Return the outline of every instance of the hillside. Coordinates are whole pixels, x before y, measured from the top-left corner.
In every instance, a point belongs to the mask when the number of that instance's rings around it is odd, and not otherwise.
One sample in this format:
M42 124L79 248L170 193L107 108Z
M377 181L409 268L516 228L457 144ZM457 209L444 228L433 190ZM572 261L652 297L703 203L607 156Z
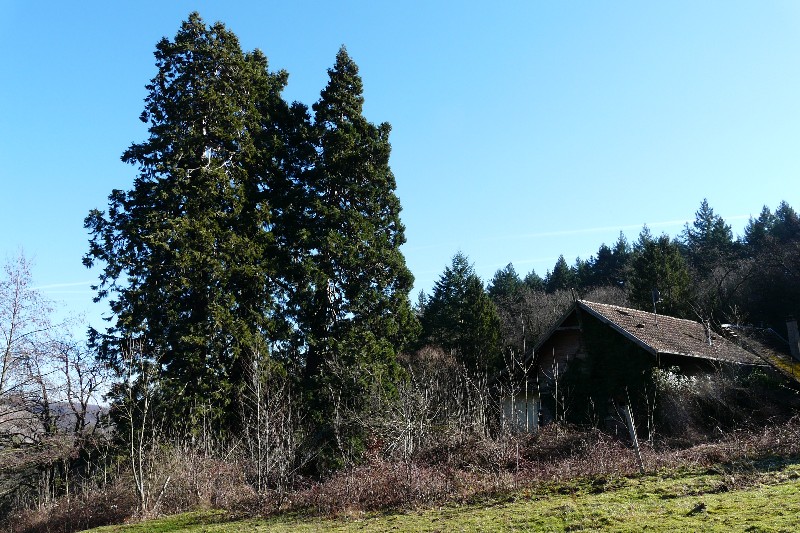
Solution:
M611 531L730 531L792 531L800 528L800 460L778 461L772 459L744 467L713 468L702 471L683 471L636 477L601 477L513 492L502 497L466 504L387 514L354 514L331 518L292 516L232 521L225 514L217 512L190 513L132 525L107 527L91 530L97 533L150 531L157 532L310 531L563 531L591 531L600 529Z

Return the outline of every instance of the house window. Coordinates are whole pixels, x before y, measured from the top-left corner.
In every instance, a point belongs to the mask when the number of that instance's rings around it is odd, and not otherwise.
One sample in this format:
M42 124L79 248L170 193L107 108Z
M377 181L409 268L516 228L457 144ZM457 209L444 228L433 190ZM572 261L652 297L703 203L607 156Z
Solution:
M505 421L515 431L534 433L538 431L539 423L540 397L531 394L527 396L522 394L511 396L507 396L504 401L503 410Z

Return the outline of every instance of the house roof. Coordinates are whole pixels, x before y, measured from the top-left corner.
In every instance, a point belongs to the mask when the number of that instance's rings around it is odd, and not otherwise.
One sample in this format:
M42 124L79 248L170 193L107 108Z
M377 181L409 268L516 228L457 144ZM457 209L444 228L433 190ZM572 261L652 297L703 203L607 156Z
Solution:
M624 307L579 300L573 306L561 322L577 309L584 311L612 328L645 350L655 355L675 355L738 364L765 365L762 359L727 339L706 328L704 324L690 320L676 318ZM538 344L540 345L555 331L557 327Z
M727 325L722 326L724 334L733 340L738 344L755 350L759 353L768 357L790 357L790 353L789 342L771 328L760 328L749 326Z

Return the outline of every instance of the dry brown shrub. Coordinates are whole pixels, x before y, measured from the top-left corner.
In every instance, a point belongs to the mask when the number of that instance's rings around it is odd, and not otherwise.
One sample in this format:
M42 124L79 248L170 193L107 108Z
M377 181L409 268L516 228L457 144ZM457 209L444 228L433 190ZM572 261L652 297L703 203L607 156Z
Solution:
M130 484L119 480L108 485L71 498L62 498L49 505L16 513L9 517L6 524L0 524L5 530L23 533L68 533L110 524L122 523L133 515L137 506L137 500Z
M640 465L628 441L596 430L553 424L545 427L536 435L503 435L495 437L460 436L456 442L441 443L440 462L431 462L432 456L420 456L410 461L391 459L377 447L373 448L366 462L341 471L323 481L300 480L290 492L265 491L258 495L245 481L246 464L232 456L213 457L183 449L165 455L161 466L173 479L164 492L158 512L164 514L200 508L222 508L240 515L263 515L286 511L300 511L326 515L350 515L379 510L404 509L445 503L474 501L520 488L552 487L553 483L565 491L581 480L599 480L598 490L604 490L611 478L638 475ZM713 468L727 476L718 490L727 490L756 480L758 471L769 470L772 464L800 457L800 415L786 422L756 429L722 432L716 440L679 448L645 443L641 447L646 470L651 473L680 468ZM41 532L47 531L66 532L131 519L137 508L131 482L123 476L108 486L79 499L63 500L52 506L16 516L14 531Z
M253 499L253 489L247 484L242 464L228 457L216 457L185 448L174 448L165 453L162 463L158 467L162 474L170 478L154 514L171 514L199 508L228 508L237 506L241 500Z
M635 452L627 441L594 429L584 429L562 425L548 425L537 435L505 436L506 442L471 440L472 451L466 456L437 463L389 461L376 457L368 463L340 472L327 480L295 492L280 510L301 510L327 515L349 515L362 512L433 505L445 502L462 502L504 493L513 489L560 484L589 479L607 480L611 478L638 475L639 465ZM646 471L652 473L675 468L712 467L735 473L720 491L747 482L746 470L760 468L759 462L776 457L800 457L800 416L788 422L757 430L725 433L716 441L683 448L657 447L647 443L642 443L642 454ZM271 512L279 509L262 507L262 512Z

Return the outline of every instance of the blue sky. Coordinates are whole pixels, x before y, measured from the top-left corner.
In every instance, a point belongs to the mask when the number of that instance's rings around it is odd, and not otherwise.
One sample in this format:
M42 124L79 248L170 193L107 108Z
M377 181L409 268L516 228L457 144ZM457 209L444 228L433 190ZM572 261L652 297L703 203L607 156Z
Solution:
M511 261L521 275L535 269L542 277L562 253L569 261L594 254L601 243L613 244L621 230L633 241L646 222L655 233L678 234L704 199L740 233L748 217L783 200L800 209L797 183L800 167L800 3L792 1L544 2L347 2L123 2L40 3L0 0L2 79L0 89L0 258L22 250L35 261L34 280L47 297L59 302L62 315L84 314L96 326L103 307L92 304L90 285L99 274L80 265L88 241L81 222L91 208L104 208L112 188L130 188L136 170L119 162L124 149L147 136L139 119L147 83L155 71L152 52L160 37L172 37L189 12L197 9L207 22L222 21L238 35L244 50L263 49L273 69L286 69L291 76L284 97L311 105L318 97L340 44L345 44L361 70L365 89L365 114L371 121L392 123L393 160L408 242L403 251L420 289L428 291L457 250L467 254L484 280Z

